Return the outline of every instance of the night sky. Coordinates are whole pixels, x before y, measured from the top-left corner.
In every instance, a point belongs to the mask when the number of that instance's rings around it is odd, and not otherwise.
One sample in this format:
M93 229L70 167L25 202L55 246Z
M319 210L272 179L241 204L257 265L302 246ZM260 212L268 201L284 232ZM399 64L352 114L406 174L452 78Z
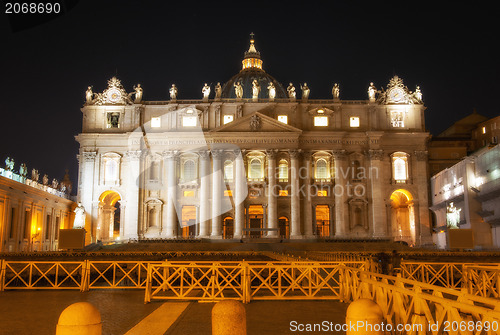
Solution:
M80 109L83 105L87 86L92 85L95 93L106 89L108 79L116 75L129 93L137 82L144 88L144 100L169 100L168 89L174 83L179 87L179 99L201 99L201 89L204 83L223 83L240 70L243 54L248 48L250 32L255 32L256 47L261 53L264 70L286 86L291 81L297 87L306 81L311 89L310 99L330 99L333 83L339 83L343 100L367 99L367 89L370 82L385 88L392 76L399 75L411 91L420 86L426 108L426 126L434 136L475 109L489 118L500 114L497 102L500 90L498 39L500 29L495 17L494 1L485 6L478 2L449 2L449 5L414 1L385 2L330 1L274 2L244 1L223 2L155 1L65 1L65 13L45 23L37 15L7 16L3 6L0 18L1 47L0 96L1 129L0 134L0 166L8 155L16 160L16 168L23 162L52 178L62 179L66 168L76 185L78 145L74 138L81 130L82 115Z

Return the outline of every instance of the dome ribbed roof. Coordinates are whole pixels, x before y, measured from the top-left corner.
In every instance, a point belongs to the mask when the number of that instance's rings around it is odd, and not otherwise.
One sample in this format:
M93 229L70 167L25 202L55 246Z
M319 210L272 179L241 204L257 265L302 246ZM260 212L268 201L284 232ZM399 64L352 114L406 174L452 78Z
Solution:
M270 83L274 84L276 92L275 99L284 99L288 97L286 91L278 81L262 69L262 61L260 57L260 53L256 50L254 43L253 34L251 34L250 45L249 50L245 52L244 58L242 61L242 70L223 85L222 92L222 98L236 98L235 88L234 85L239 82L240 82L243 87L243 99L253 99L253 83L255 79L259 83L260 89L258 96L259 99L269 99L269 91L268 87Z

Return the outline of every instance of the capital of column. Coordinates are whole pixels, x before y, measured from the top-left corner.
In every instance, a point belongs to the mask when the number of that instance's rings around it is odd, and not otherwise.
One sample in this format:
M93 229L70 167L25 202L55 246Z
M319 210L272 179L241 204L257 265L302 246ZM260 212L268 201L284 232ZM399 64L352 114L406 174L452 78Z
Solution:
M384 156L384 152L383 150L375 149L371 149L367 151L367 154L371 160L382 160Z
M179 157L179 151L177 150L167 150L162 152L162 156L166 159L168 159L177 160Z
M201 158L201 159L205 160L209 159L210 155L210 151L208 150L202 150L198 151L198 153Z
M142 158L143 158L144 154L143 150L130 150L125 153L125 157L130 160L138 160Z
M211 150L212 158L215 159L220 159L222 156L224 152L223 150L219 149L214 149L216 150Z
M332 154L335 160L345 160L347 157L347 153L345 149L341 149L339 150L334 150L333 149Z
M428 151L414 151L414 153L418 161L425 161L427 159L428 155Z
M96 155L97 157L97 152L93 151L85 151L80 154L80 159L84 162L91 162L95 161Z
M276 149L269 149L265 150L268 160L269 159L275 159L277 156L278 150Z
M288 150L288 151L291 159L296 159L300 157L301 150L299 149L292 149Z

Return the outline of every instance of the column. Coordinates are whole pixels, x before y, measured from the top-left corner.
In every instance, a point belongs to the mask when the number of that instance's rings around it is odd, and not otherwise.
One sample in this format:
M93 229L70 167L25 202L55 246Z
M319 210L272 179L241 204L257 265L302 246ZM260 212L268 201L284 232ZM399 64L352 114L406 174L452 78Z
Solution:
M243 229L245 221L245 212L244 201L248 192L247 188L245 168L243 159L241 154L241 150L237 149L238 150L234 150L235 160L235 173L234 178L235 182L234 203L235 208L234 229L234 238L241 239L243 234Z
M278 232L277 203L278 191L276 187L276 162L277 150L266 150L268 165L268 171L267 175L268 183L267 195L268 201L268 210L267 225L263 226L266 228L272 228L277 230L269 231L267 233L267 237L278 237Z
M82 180L78 189L78 202L81 202L87 213L87 219L90 219L90 227L90 238L92 242L96 241L97 220L96 220L95 216L97 212L93 210L94 181L95 173L95 164L97 153L92 151L93 152L84 151L78 156L79 166L79 174ZM93 213L95 217L91 217Z
M335 232L334 217L334 206L333 204L329 204L329 237L332 238L335 236Z
M200 158L200 189L199 198L200 202L199 211L199 231L198 238L207 238L209 235L210 209L209 205L210 189L210 156L208 150L203 150L199 152Z
M345 237L347 234L348 216L347 191L346 176L348 176L346 153L343 149L341 150L334 150L333 153L335 169L335 184L334 188L335 206L335 214L336 236Z
M175 207L177 199L177 173L176 169L177 157L177 151L165 151L164 155L166 159L167 187L167 194L166 217L166 221L164 224L164 230L162 231L162 235L167 238L173 238L177 237L177 226L176 209Z
M300 150L289 150L290 157L291 161L291 218L291 229L290 238L301 238L300 221L300 198L299 167L299 162Z
M304 173L299 174L305 177L304 184L305 192L303 201L304 215L304 234L306 238L314 238L313 227L313 222L311 198L311 182L312 174L311 176L312 168L311 161L312 157L312 153L308 151L302 153L304 166Z
M126 195L122 202L125 200L125 216L128 220L123 223L123 235L124 239L133 238L137 238L139 211L139 187L140 165L140 161L142 157L142 151L140 150L126 151L127 165L127 174ZM105 229L103 225L101 229Z
M221 215L222 201L223 194L222 191L222 187L223 179L221 165L222 150L211 150L212 156L212 225L211 238L220 239L222 238L222 219Z
M386 237L388 234L386 222L387 222L384 199L384 186L382 182L384 173L382 163L384 155L383 150L369 150L368 153L370 160L370 169L366 175L370 178L371 196L371 213L373 229L373 237Z

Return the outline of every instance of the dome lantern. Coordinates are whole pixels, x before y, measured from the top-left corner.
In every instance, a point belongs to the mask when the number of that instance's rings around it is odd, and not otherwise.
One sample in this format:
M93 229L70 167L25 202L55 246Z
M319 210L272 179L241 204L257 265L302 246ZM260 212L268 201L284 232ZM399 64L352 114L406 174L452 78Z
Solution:
M262 61L260 57L260 52L257 51L254 44L254 35L252 32L250 35L250 44L249 49L245 53L244 59L242 61L242 70L249 69L258 69L262 70Z

